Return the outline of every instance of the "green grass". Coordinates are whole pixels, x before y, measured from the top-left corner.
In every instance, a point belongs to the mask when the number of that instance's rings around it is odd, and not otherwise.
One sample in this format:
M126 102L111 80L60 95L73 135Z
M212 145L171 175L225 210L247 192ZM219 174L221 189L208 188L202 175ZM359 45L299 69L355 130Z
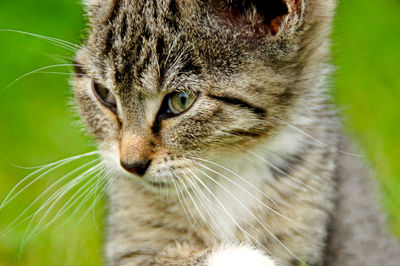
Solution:
M382 199L390 215L392 230L400 235L400 201L397 194L400 189L400 111L398 107L400 100L400 2L395 0L377 1L345 0L338 8L333 41L333 58L337 69L334 79L334 95L337 102L342 108L348 130L360 140L382 185ZM18 168L12 165L35 166L94 150L94 146L90 138L84 135L78 127L71 125L76 118L69 109L68 100L72 96L68 83L69 76L46 74L34 74L26 77L4 90L7 85L20 76L36 68L53 64L60 64L68 62L60 56L73 57L72 53L35 38L7 32L0 32L0 201L17 182L32 170ZM101 265L102 233L97 231L96 225L101 228L104 212L102 202L93 214L87 216L77 225L80 214L64 225L59 227L69 215L62 216L61 221L20 248L26 226L19 227L4 237L0 235L0 265ZM38 1L20 0L16 1L0 1L0 28L16 29L55 37L77 43L83 32L84 23L80 1L62 0L55 1L45 0ZM61 172L57 172L35 185L15 199L14 203L0 212L0 232L47 187L59 177ZM69 68L55 68L47 71L69 72Z
M375 1L347 0L342 2L337 11L338 15L335 25L334 40L334 62L337 67L334 93L337 101L342 108L346 118L345 123L353 134L361 141L382 185L383 201L390 214L392 229L400 236L400 199L399 195L400 187L400 105L400 1Z

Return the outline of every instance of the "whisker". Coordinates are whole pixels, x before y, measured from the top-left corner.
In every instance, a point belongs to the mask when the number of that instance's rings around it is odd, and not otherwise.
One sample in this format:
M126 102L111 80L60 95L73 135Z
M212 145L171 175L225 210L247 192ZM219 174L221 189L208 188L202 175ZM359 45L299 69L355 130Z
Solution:
M281 211L279 207L275 201L269 196L262 191L253 184L242 177L235 172L222 165L219 164L212 161L197 157L193 157L193 159L203 161L214 165L221 168L234 175L244 182L248 185L255 189L256 191L265 197L277 208Z
M188 191L186 186L182 180L176 175L176 171L174 171L174 175L177 181L177 183L181 185L182 186L179 186L182 192L182 197L185 202L185 204L187 207L189 212L195 223L195 224L199 224L198 223L195 217L196 216L192 213L191 209L192 209L191 207L186 200L186 199L184 195L184 190L185 190L187 195L188 195L191 200L197 211L201 216L202 218L202 214L201 212L198 208L193 199L191 194Z
M70 75L79 76L85 76L87 75L82 73L66 72L37 72L34 74L50 74L61 75L65 75L72 76Z
M215 194L211 192L211 194L218 203L222 208L222 209L239 229L240 231L246 239L249 244L253 243L249 240L249 237L256 243L270 254L271 254L270 250L251 234L250 234L240 226L238 226L238 224L235 218L231 213L229 213L224 206L215 195ZM261 231L257 229L251 224L245 220L242 219L242 222L244 222L258 232L260 232ZM234 240L236 244L240 244L236 236L234 236L233 239ZM223 227L227 227L226 223L222 222ZM203 183L202 183L205 188L208 189L208 187ZM229 231L233 233L229 228ZM198 170L202 172L199 168ZM195 174L196 178L199 178L196 176ZM219 217L218 213L217 216ZM204 176L204 171L203 174Z
M90 184L96 178L96 182L92 184L88 187L83 192L77 191L72 197L69 202L65 204L61 210L66 206L69 206L60 213L60 212L55 216L61 216L73 207L84 195L86 195L80 202L78 206L76 206L73 212L69 216L63 223L60 228L71 220L86 202L90 199L93 194L94 197L97 191L99 182L101 186L105 185L101 191L103 191L107 187L105 186L108 182L107 178L106 180L102 178L106 176L102 176L104 169L104 164L102 169L99 170L101 171L91 178L86 184ZM94 202L90 206L75 224L75 226L81 223L83 219L91 210L96 199L98 200L100 194L95 197ZM76 197L76 195L80 195L71 203L69 203L72 199Z
M87 183L78 189L78 191L72 196L70 200L74 198L84 187L92 181L93 175L103 167L103 163L98 163L87 170L83 173L81 174L77 177L70 181L60 189L53 195L53 197L48 200L49 203L53 201L52 205L50 207L42 218L41 221L43 220L52 209L59 200L72 189L77 185L88 178L90 178L89 179ZM46 202L45 204L44 208L46 206ZM66 205L68 205L68 201Z
M266 163L273 168L291 179L294 182L300 185L304 186L310 190L314 192L318 192L319 193L318 189L315 188L294 177L288 173L284 171L267 160L261 156L254 152L250 151L247 152L253 155L257 158L261 160Z
M95 217L95 208L97 204L98 201L103 197L106 192L106 190L109 185L116 177L114 174L113 176L110 170L108 173L106 173L104 177L102 177L105 181L104 186L103 184L100 183L100 187L101 186L103 185L103 187L97 195L94 200L90 208L92 209L92 215L93 221L97 231L100 232L100 230L97 224ZM97 192L98 191L94 192L97 193Z
M201 163L194 163L214 173L219 175L242 190L244 192L261 204L266 208L275 214L289 221L294 222L296 222L295 221L291 219L276 211L257 198L251 193L240 185L233 181L229 178L222 174L206 166ZM235 175L239 177L244 181L250 185L252 184L250 183L243 178L236 174ZM200 160L200 158L194 158L192 159L196 159ZM265 193L260 192L263 193L261 194L265 196ZM254 187L256 186L252 185L253 188L256 188ZM229 169L224 168L224 169L229 170ZM229 171L233 173L235 172L231 171ZM270 200L271 200L269 196L268 198ZM259 191L259 189L256 190ZM206 161L208 160L203 160ZM224 166L219 166L222 167Z
M20 80L28 76L36 73L40 73L40 71L52 68L59 67L63 67L78 66L82 66L84 65L70 64L54 64L56 65L52 65L38 68L29 72L24 74L16 79L4 88L3 88L2 92L3 92L16 83Z
M37 230L43 220L47 217L50 212L66 193L70 191L74 187L84 180L89 177L95 172L99 170L99 168L103 166L101 163L92 167L74 179L69 182L61 188L49 199L34 213L28 226L26 230L23 238L23 242L26 243ZM42 216L41 218L27 238L27 233L29 232L33 222L35 218L39 215L40 211L47 207L48 205L49 207ZM84 187L90 183L91 179L83 186ZM75 193L73 197L77 194Z
M173 184L177 193L178 199L187 219L188 219L188 221L191 225L194 230L196 228L194 224L193 225L192 220L191 218L193 217L191 213L189 214L191 214L190 218L188 215L188 211L190 208L191 207L187 206L188 210L186 209L181 198L182 191L180 187L180 186L177 185L177 181L175 180L173 180Z
M96 188L93 196L94 196L93 202L87 210L82 217L84 217L88 214L87 213L91 211L92 216L92 220L94 225L97 232L100 232L100 230L97 224L95 217L95 211L96 205L99 199L102 198L110 178L110 173L106 173L108 174L101 175L100 178L97 179L96 184ZM103 186L103 188L100 187ZM100 192L99 190L100 188Z
M172 44L168 50L168 53L165 61L164 62L163 68L164 67L165 69L167 62L168 64L169 59L171 55L171 53L175 47L177 43L178 42L180 37L182 36L185 31L185 30L187 27L188 26L184 26L184 28L178 33L174 39L174 42L173 40Z
M93 206L94 209L94 207L97 202L104 194L107 187L115 178L115 176L109 178L111 175L111 171L107 171L109 172L104 175L105 176L101 176L101 173L99 173L101 177L101 178L97 179L100 180L100 186L103 186L102 190L100 192L95 199L91 206L82 216L82 217L75 225L75 226L79 224L83 218L83 216L84 218ZM62 228L63 226L71 220L80 207L78 206L72 214L66 219L65 220L55 231L55 232ZM96 223L94 223L97 228L98 231L98 229ZM101 170L104 171L105 169Z
M47 56L53 60L54 60L60 63L65 63L72 62L74 61L74 57L70 56L65 56L58 54L56 54L46 53Z
M233 230L230 230L226 224L217 212L214 207L218 207L206 197L201 189L196 183L197 182L192 182L192 184L194 184L197 189L198 190L194 190L196 193L202 197L203 201L200 201L207 203L207 206L210 211L211 209L211 214L212 216L217 218L219 222L223 225L223 229L231 236L231 239L235 239L236 241L236 237L232 231ZM211 232L218 238L218 234L208 221L208 219L202 218L207 225ZM195 175L196 174L189 169L186 169L191 172L194 177ZM198 178L197 175L196 178Z
M223 228L225 229L229 227L225 225L227 224L220 218L220 217L216 211L213 212L214 217L218 218L219 222L224 225ZM262 232L252 224L246 221L246 219L243 219L245 220L241 220L244 222L259 234L262 234ZM253 240L255 240L260 247L262 247L270 253L271 253L269 249L268 249L260 242L256 239L253 238ZM203 196L204 201L208 202L212 205L214 205L214 203L209 200L206 196ZM236 238L231 230L229 230L231 235L233 235L233 238L231 239L236 239ZM199 192L204 195L199 187L196 185L198 189ZM213 211L213 207L208 204L209 208ZM189 169L188 170L194 175L196 174ZM231 214L233 218L237 218L239 217L235 217ZM216 197L215 195L214 198ZM217 208L219 209L218 206ZM196 184L195 182L194 184Z
M101 159L96 159L85 164L70 172L59 179L44 191L32 202L26 207L24 211L20 213L18 217L11 222L2 233L3 237L6 234L10 231L11 231L15 223L19 221L19 219L25 215L25 213L49 191L59 183L61 182L70 176L91 164L95 162L100 160ZM16 225L14 226L17 227L27 220L33 216L33 214L27 217Z
M16 184L13 188L7 195L3 201L0 206L0 210L21 193L31 185L37 181L45 175L53 171L61 166L69 163L70 162L86 157L99 154L99 152L97 151L87 153L67 158L48 164L38 170L35 171L24 178ZM49 170L44 173L43 173L32 181L12 197L11 196L16 189L24 182L31 177L40 172L52 166L56 166Z
M94 171L85 177L85 179L93 174L98 171L100 171L100 172L94 175L83 185L77 190L65 204L61 207L57 213L53 218L48 224L49 225L51 224L57 219L71 208L83 195L88 195L85 197L87 197L91 194L87 192L94 186L98 183L94 183L81 193L81 191L95 179L100 175L104 167L104 165L99 165L100 167L95 169ZM79 196L71 203L71 202L78 194ZM70 216L72 217L75 213L75 212ZM44 220L45 216L41 219ZM75 209L79 209L79 205L78 207ZM40 223L39 221L38 226ZM84 180L83 178L82 181ZM61 197L63 196L62 194Z
M359 158L363 157L360 155L349 152L348 152L341 150L337 147L327 144L308 133L304 130L290 123L275 117L272 117L276 120L296 130L306 136L310 138L317 143L327 148L331 151L336 151L340 153Z
M196 43L202 39L201 37L198 38L190 43L184 46L186 47L183 49L182 50L178 56L177 56L172 65L169 69L174 69L181 59L189 49L190 48L196 44Z
M297 257L294 253L281 242L268 228L255 216L253 212L248 209L245 204L241 201L231 192L222 185L217 181L206 173L200 169L198 167L198 170L220 187L226 192L242 206L251 216L254 220L264 228L272 238L276 241L290 254L300 261L302 261L301 259ZM237 223L234 225L238 225Z
M276 159L282 159L289 160L293 160L293 158L286 154L277 154L273 151L268 148L264 148L263 151L264 152L268 153L268 156L272 156ZM320 164L316 163L315 161L307 160L306 158L302 157L301 160L303 160L309 164L313 166L320 167ZM296 161L299 160L301 159L296 159ZM260 153L259 155L261 156Z
M186 194L190 197L195 208L200 216L200 217L202 220L210 230L213 234L217 234L216 233L211 226L207 220L203 215L203 213L198 207L194 199L191 195L191 194L186 186L184 186L185 190L186 190ZM191 180L186 174L186 173L182 171L182 175L183 173L187 179L185 179L193 185L194 184ZM196 194L198 199L199 199L198 195L195 190L195 196ZM197 191L200 192L200 191L201 190ZM203 201L198 201L201 202Z
M8 29L0 29L0 32L9 32L21 34L34 37L45 40L49 41L55 44L58 44L58 46L69 50L75 52L78 50L76 49L81 49L81 46L78 45L71 42L56 38L42 35L28 32L18 30Z
M243 229L241 225L239 225L235 219L234 219L230 213L217 197L215 195L204 183L202 180L195 175L194 175L196 178L210 194L216 201L221 207L228 216L239 230L240 230L249 242L252 242L248 239L248 235L247 232ZM205 173L199 169L198 170L203 173L203 176ZM234 239L237 242L236 236Z

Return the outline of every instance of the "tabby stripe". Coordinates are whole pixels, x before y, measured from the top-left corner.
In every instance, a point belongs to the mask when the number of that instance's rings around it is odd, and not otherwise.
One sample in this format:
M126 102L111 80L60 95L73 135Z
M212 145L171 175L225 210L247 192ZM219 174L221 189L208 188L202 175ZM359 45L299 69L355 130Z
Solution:
M103 53L105 54L109 54L111 51L112 50L114 41L113 30L112 28L109 28L107 33L106 34L104 38L105 41L104 42Z
M124 64L122 68L115 71L115 77L117 82L119 83L123 81L123 80L128 83L126 84L124 85L129 88L131 87L132 79L130 73L131 75L132 68L132 64ZM124 52L126 60L130 60L130 59L132 56L132 52L129 50L125 51Z
M259 107L253 105L243 100L236 98L225 96L208 95L210 98L223 102L227 104L238 106L242 108L245 108L253 112L262 118L265 118L267 114L267 111Z
M159 81L164 80L165 74L165 70L163 61L165 60L164 58L165 50L166 52L165 42L164 38L162 36L158 36L157 39L156 50L158 63L160 67L159 70Z
M277 100L276 98L276 103L279 105L288 105L294 97L294 95L291 89L290 88L286 88L280 95L279 93Z
M73 61L73 66L75 74L82 75L87 75L87 72L86 71L81 65L78 61L74 60Z
M128 261L137 258L141 256L154 256L154 253L148 251L142 250L134 250L120 255L112 260L113 264L111 265L123 265L127 264Z
M151 62L151 54L152 53L148 52L144 55L144 57L136 66L136 73L137 77L143 77L144 74Z
M285 159L284 160L283 165L278 166L274 165L275 167L270 166L270 169L275 179L279 179L283 177L290 176L293 171L294 170L304 163L304 158L309 154L307 153L298 153L300 154L295 154Z
M125 38L128 34L128 26L127 15L125 14L123 14L121 29L121 36L120 34L121 40L124 40Z
M190 55L184 61L184 65L180 68L179 72L181 75L190 73L191 74L195 74L199 75L201 72L201 68Z
M121 6L121 0L113 0L112 7L106 21L109 21L111 25L117 16L118 16L119 10Z
M169 13L169 14L164 17L164 19L167 25L172 29L176 31L180 30L179 29L178 22L180 18L179 11L179 7L177 2L175 1L177 0L171 0L168 8L170 12Z
M121 5L121 1L119 0L113 0L111 9L108 15L105 20L106 21L108 25L112 25L114 21L119 14L119 12ZM105 44L103 48L103 53L108 55L111 51L114 43L114 40L113 27L109 26L108 31L104 37L105 41Z
M171 0L169 4L169 7L168 8L172 15L175 16L178 12L179 8L178 10L178 6L175 0Z
M259 131L250 132L252 131L240 130L233 130L226 133L228 133L236 136L253 137L259 137L264 133Z

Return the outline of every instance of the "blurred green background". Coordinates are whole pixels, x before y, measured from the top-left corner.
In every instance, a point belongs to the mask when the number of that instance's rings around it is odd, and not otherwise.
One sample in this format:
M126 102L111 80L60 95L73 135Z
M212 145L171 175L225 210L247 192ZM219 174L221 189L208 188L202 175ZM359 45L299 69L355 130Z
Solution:
M346 118L344 122L348 131L360 140L381 184L382 200L389 214L391 230L400 236L400 158L400 90L400 0L371 1L353 0L342 0L338 8L333 37L333 60L337 70L333 79L335 99ZM37 68L57 64L68 64L74 53L36 38L14 33L0 31L0 202L4 199L13 186L34 170L21 168L40 165L95 150L93 143L74 122L77 118L68 103L72 95L68 84L69 76L62 74L36 73L25 77L7 88L15 79ZM82 159L48 175L34 184L0 212L0 265L102 265L102 227L104 216L104 203L100 202L95 209L83 218L93 199L83 206L81 211L71 217L72 211L67 212L52 226L25 244L21 244L29 222L17 227L10 233L2 235L3 230L46 188L52 184L63 174L88 160ZM50 36L77 43L84 35L84 19L80 0L30 0L4 1L0 3L0 28L20 30ZM56 67L40 71L70 73L70 67ZM49 215L51 219L63 205L58 204ZM46 198L34 204L33 210L37 210L44 202ZM34 224L41 220L36 218Z

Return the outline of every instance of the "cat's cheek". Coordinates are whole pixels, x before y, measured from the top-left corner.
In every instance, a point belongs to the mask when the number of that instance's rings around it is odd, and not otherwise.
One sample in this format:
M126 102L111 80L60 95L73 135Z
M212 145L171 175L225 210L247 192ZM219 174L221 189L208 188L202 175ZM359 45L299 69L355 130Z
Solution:
M102 160L106 168L114 172L125 174L125 171L121 168L120 163L120 159L118 145L115 143L104 142L99 145L100 155L101 153Z
M88 94L86 90L79 88L75 89L75 99L81 116L84 120L86 125L90 132L96 139L99 143L108 142L118 137L119 127L119 123L118 119L115 114L112 113L104 107L103 108Z

